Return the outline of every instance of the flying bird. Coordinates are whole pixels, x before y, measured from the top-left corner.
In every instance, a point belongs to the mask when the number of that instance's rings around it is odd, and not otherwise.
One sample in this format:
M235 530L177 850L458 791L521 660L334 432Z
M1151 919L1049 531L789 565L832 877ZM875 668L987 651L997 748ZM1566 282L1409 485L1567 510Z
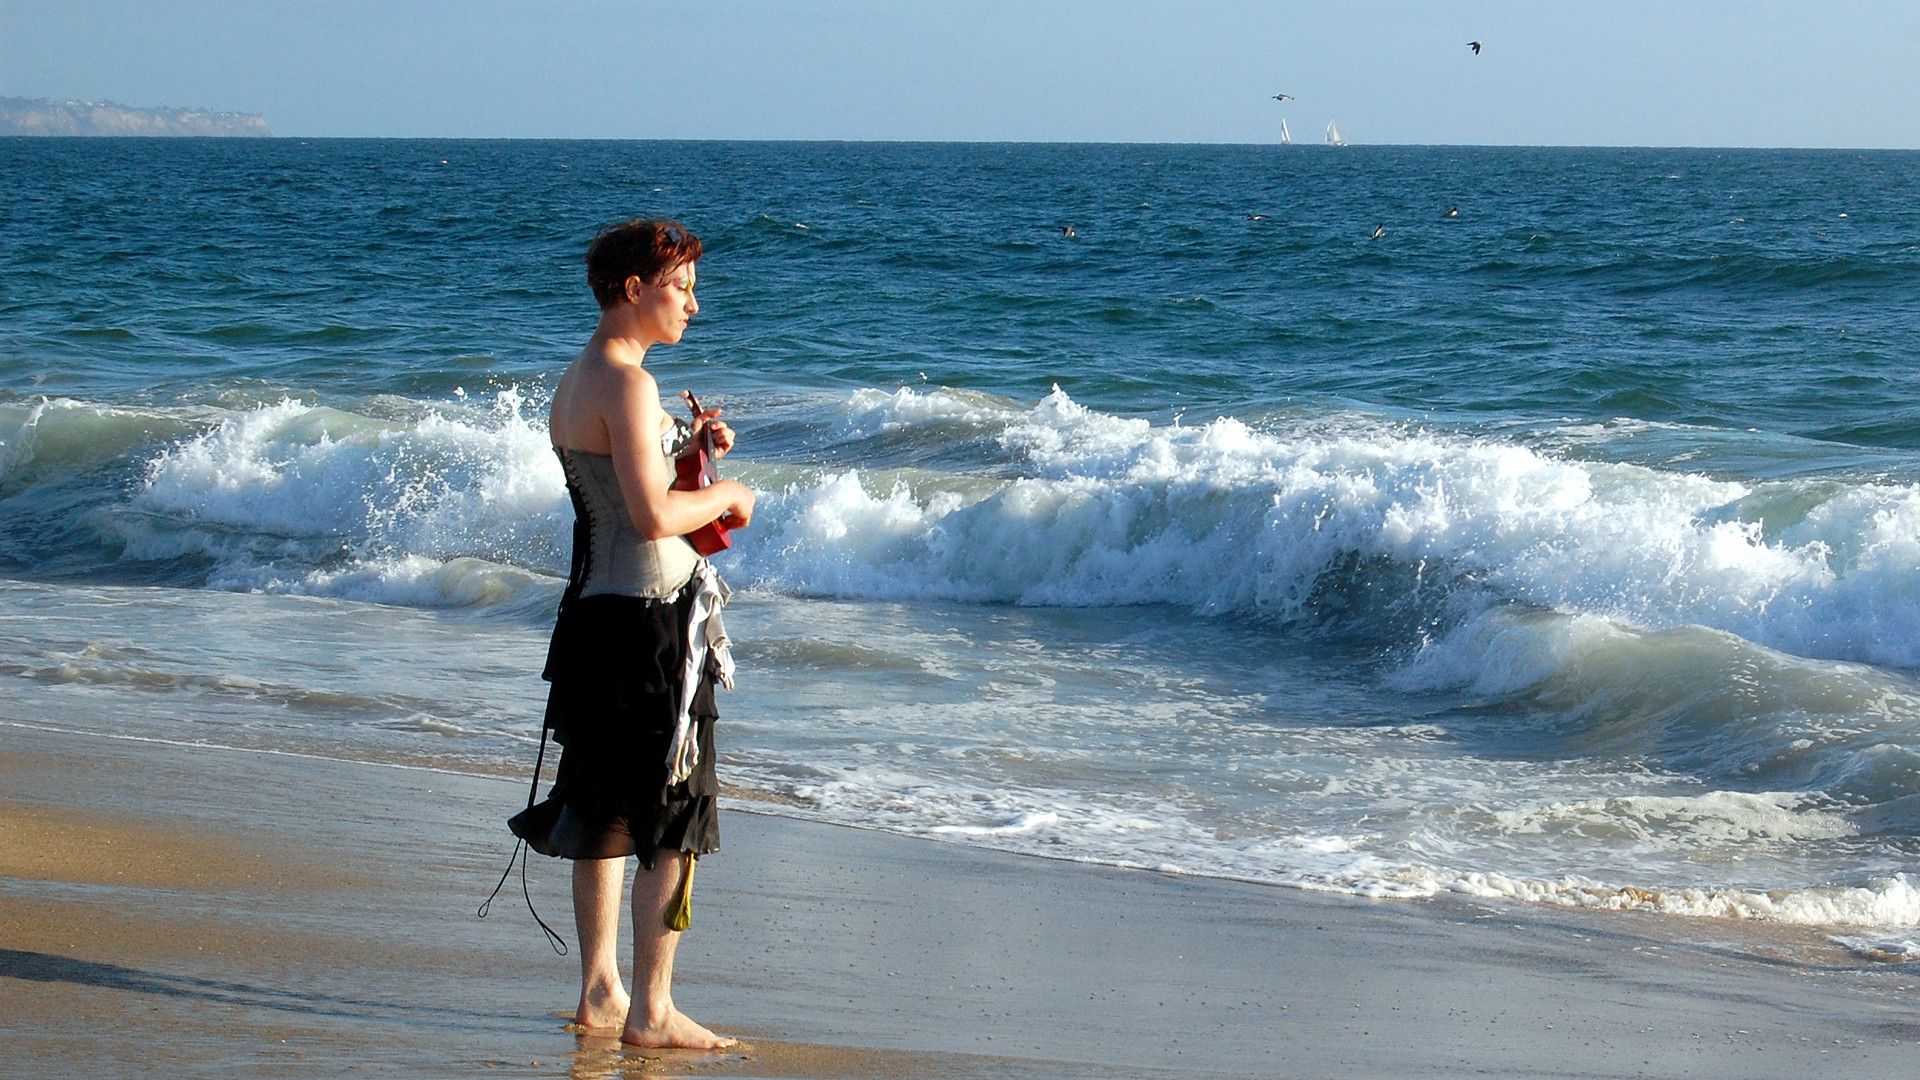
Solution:
M1451 218L1455 218L1459 217L1459 211L1456 206L1445 211L1442 217Z
M1062 236L1065 238L1075 238L1077 235L1074 229L1071 225L1065 225L1061 227Z
M1472 50L1475 55L1479 55L1482 51L1483 43L1478 40L1468 42L1468 47Z
M1283 101L1293 99L1293 95L1282 93L1278 93L1272 96L1274 100Z
M1376 230L1371 235L1370 239L1378 239L1383 237L1386 232L1384 225L1376 226Z

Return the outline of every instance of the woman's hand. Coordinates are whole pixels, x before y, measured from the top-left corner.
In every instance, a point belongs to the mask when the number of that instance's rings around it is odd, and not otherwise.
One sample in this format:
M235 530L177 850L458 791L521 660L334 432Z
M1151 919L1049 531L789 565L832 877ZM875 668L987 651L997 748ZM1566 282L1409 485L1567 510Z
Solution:
M735 434L729 426L719 420L721 409L700 409L690 392L682 391L681 396L694 410L688 449L682 455L693 453L703 432L707 435L708 449L714 460L723 456L735 446ZM745 528L750 524L756 501L755 492L734 480L718 480L700 491L704 494L722 494L726 499L725 509L714 520L729 529Z
M716 459L724 457L735 445L735 435L731 427L718 419L722 411L719 407L696 411L690 431L693 438L697 439L703 430L711 434L711 454ZM682 398L690 403L694 400L689 392L681 391Z
M756 495L751 489L737 481L723 479L710 486L715 489L726 488L729 499L728 507L717 520L729 529L744 529L750 524L756 501Z

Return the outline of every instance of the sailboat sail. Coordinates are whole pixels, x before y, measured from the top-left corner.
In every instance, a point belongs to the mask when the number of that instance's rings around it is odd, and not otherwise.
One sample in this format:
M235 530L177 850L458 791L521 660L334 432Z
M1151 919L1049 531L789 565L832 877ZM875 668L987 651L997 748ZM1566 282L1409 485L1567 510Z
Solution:
M1282 122L1281 139L1282 145L1291 145L1292 142L1286 121L1283 117Z
M1334 122L1330 121L1327 128L1326 135L1326 143L1334 145L1346 145L1345 141L1340 135Z

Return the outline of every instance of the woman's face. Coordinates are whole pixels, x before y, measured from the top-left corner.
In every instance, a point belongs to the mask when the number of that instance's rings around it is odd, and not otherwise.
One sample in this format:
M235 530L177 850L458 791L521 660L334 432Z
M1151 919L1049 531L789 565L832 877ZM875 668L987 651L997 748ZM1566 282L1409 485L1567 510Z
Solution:
M629 278L627 284L628 299L634 304L644 335L659 343L672 344L680 340L692 315L699 311L694 293L696 275L694 263L687 263L666 271L652 285L637 277Z

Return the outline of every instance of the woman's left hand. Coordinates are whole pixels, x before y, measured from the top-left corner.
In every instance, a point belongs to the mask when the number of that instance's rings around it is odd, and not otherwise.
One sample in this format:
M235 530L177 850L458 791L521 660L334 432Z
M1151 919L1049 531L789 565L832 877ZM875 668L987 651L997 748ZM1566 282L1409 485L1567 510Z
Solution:
M696 439L702 430L710 432L710 441L712 456L717 459L726 455L735 444L735 434L729 425L718 419L721 409L715 408L703 411L695 417L691 430Z

